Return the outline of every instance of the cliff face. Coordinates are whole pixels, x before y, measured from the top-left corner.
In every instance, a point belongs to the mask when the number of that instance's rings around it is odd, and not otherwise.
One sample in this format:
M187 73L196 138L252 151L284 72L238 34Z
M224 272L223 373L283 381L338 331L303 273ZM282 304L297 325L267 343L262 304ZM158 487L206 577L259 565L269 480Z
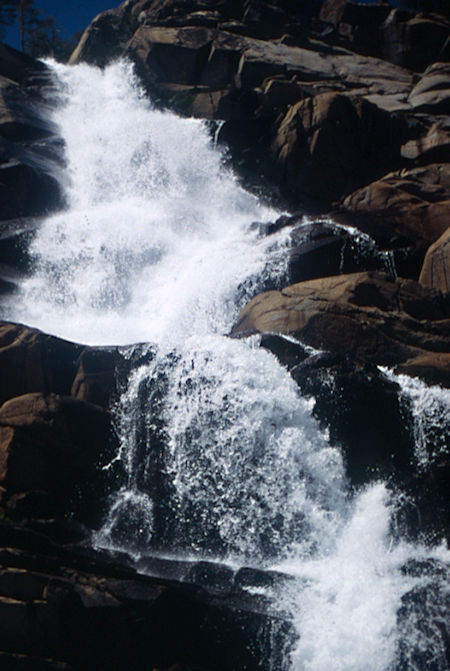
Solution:
M450 23L444 16L399 10L382 3L366 6L344 0L323 2L201 0L127 0L118 7L97 16L85 32L70 61L104 65L118 56L130 57L155 104L217 123L218 139L230 148L230 161L245 185L293 212L260 229L263 237L285 227L291 234L287 252L291 286L257 296L244 308L231 336L261 335L261 344L277 355L305 394L316 397L315 414L344 451L349 479L355 486L370 481L374 473L393 479L410 497L419 512L406 521L411 537L430 531L448 538L448 487L450 468L448 444L429 470L418 472L411 466L414 421L400 399L398 385L380 366L450 388L450 242ZM0 584L0 661L6 668L87 669L114 663L117 669L160 667L179 662L208 669L264 668L258 649L261 631L268 640L275 625L261 599L249 599L244 587L260 587L267 575L230 576L225 567L151 562L143 568L154 578L138 577L123 557L107 558L72 545L84 543L103 515L107 486L104 468L117 447L109 409L120 373L128 364L115 348L87 348L5 321L0 326L0 483L2 526ZM46 120L52 89L46 66L0 46L0 292L9 295L28 269L27 244L42 217L64 206L57 175L63 159L58 131ZM318 222L304 225L304 214L318 215Z

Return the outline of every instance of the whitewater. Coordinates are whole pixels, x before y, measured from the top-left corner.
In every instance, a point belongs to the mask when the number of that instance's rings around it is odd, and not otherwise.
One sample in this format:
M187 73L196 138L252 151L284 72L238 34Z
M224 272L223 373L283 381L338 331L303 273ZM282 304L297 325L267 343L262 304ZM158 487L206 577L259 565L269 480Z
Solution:
M290 242L285 232L261 237L258 222L274 221L280 214L243 190L227 166L224 151L216 147L206 123L154 109L141 89L130 64L119 61L102 70L85 65L71 67L52 63L58 97L52 115L64 140L66 166L59 176L66 196L65 210L44 220L29 248L34 268L9 307L8 318L83 344L122 346L124 357L138 359L113 411L121 445L117 457L127 476L111 497L109 513L92 541L100 547L123 549L137 557L152 552L175 558L199 558L280 571L291 577L270 594L276 608L292 621L299 636L287 646L283 671L446 671L445 644L439 622L444 623L448 586L444 576L450 557L444 546L408 541L397 523L401 496L381 481L355 492L347 483L342 455L311 415L315 400L302 398L295 383L273 355L259 347L258 337L235 341L227 336L243 305L258 292L287 284L286 251ZM161 507L154 493L165 497Z

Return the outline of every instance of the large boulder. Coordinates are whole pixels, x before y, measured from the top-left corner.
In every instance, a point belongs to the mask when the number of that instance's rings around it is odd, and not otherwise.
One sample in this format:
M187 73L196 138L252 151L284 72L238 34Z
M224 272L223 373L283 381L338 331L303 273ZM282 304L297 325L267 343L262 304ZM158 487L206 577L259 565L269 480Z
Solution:
M337 222L353 226L372 237L380 249L392 251L398 273L402 276L418 279L426 251L448 228L450 211L450 163L439 163L411 169L392 172L352 193L344 199L340 208L332 214Z
M281 229L288 231L288 238L286 242L287 268L285 283L292 284L311 279L368 270L381 270L390 274L395 273L390 253L379 250L373 239L367 234L361 232L354 228L340 224L330 218L322 218L311 221L308 217L283 215L271 224L259 224L260 235L271 235ZM266 286L265 290L279 287L279 281L277 286Z
M298 200L302 194L313 200L329 203L384 174L388 166L400 162L400 143L405 131L401 123L375 105L363 99L337 93L325 93L307 99L292 106L277 128L275 137L269 150L274 159L274 169L279 176L280 191L291 201Z
M68 61L72 64L82 60L95 63L100 66L104 66L109 62L121 55L123 47L139 24L136 18L130 11L135 3L128 0L115 9L108 10L97 15L89 26L84 32L76 48Z
M428 360L428 367L423 366L423 375L429 380L450 386L450 352L448 341L450 330L450 298L411 280L390 278L382 273L365 272L317 279L296 284L279 291L272 291L255 297L241 312L231 334L236 337L257 333L278 333L292 336L310 347L344 357L361 366L369 364L395 367L406 373L418 361Z
M0 369L1 373L0 396L0 403L17 396L31 392L40 392L44 394L55 393L69 396L78 366L78 358L83 350L82 346L47 335L35 329L31 329L25 326L4 322L0 322Z
M450 226L443 234L427 251L419 280L423 285L430 286L444 292L450 292Z
M29 393L6 401L0 408L0 483L4 490L3 504L14 509L18 507L22 512L32 516L61 517L70 513L80 521L91 524L99 523L104 514L103 506L106 493L106 476L102 468L114 457L114 448L112 444L110 419L108 413L97 406L70 397L53 394L45 396L41 393ZM44 510L36 505L37 498L44 502Z
M429 66L419 81L414 87L411 92L408 99L410 103L416 112L431 112L435 114L450 114L450 84L449 80L450 70L450 62L443 63L437 62Z
M434 14L418 14L411 10L394 9L388 2L372 3L358 3L347 0L325 0L320 12L321 20L332 27L333 32L328 38L359 53L364 53L381 58L415 71L422 72L431 63L438 58L444 49L449 35L450 23L445 17ZM433 2L428 2L429 11L433 12Z

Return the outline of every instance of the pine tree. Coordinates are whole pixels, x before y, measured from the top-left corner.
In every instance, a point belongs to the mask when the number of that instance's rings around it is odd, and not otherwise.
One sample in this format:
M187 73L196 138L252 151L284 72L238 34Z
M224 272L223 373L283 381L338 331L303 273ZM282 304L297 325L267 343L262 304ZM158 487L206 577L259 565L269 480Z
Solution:
M4 39L5 31L6 27L13 24L16 18L17 0L0 0L0 39Z
M33 33L38 29L41 22L39 17L42 12L34 7L34 0L17 0L17 14L20 34L21 50L24 52L29 52Z

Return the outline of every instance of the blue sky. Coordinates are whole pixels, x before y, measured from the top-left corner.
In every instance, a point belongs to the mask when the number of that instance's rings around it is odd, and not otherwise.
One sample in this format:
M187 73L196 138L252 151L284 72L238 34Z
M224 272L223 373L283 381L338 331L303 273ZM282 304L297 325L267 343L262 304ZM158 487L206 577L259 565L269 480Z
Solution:
M35 0L34 4L37 9L41 9L44 16L52 16L55 20L57 28L60 30L60 37L64 39L71 37L76 32L82 30L88 26L91 21L99 12L116 7L121 3L121 0ZM8 29L5 41L15 47L19 49L19 36L17 27L14 26Z

